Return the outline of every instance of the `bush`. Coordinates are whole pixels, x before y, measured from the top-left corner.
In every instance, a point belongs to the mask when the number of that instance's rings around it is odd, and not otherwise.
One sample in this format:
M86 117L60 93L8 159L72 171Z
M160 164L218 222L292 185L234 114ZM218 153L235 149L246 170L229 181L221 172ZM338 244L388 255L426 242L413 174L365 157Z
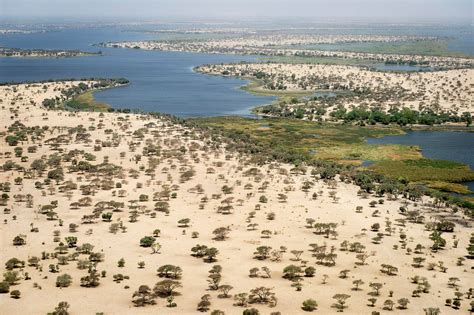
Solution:
M20 298L21 294L22 293L18 290L12 290L10 294L11 298L18 299Z
M302 309L306 311L312 312L313 311L317 308L318 305L316 301L312 299L308 299L303 302L303 306Z
M154 237L148 236L144 236L140 241L140 246L145 247L150 247L154 244L156 239Z
M246 309L243 311L243 315L258 315L260 314L258 310L259 309L252 308L250 309Z
M9 291L10 284L8 282L4 281L0 282L0 293L8 293Z
M66 274L63 275L59 276L58 275L56 282L56 286L61 288L66 287L68 287L72 282L72 278L70 275Z

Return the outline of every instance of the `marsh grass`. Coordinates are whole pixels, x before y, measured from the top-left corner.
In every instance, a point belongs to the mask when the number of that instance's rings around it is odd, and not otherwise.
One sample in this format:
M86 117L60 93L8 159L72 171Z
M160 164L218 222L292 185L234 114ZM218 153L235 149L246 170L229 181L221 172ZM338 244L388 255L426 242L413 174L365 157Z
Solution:
M259 142L284 151L293 151L302 154L309 159L324 159L344 163L361 164L363 160L413 159L422 157L417 147L398 145L370 145L365 143L365 139L369 137L380 137L388 135L400 135L404 133L399 127L365 127L342 125L318 124L318 123L299 120L281 119L249 119L237 117L217 117L213 118L198 119L199 123L206 126L244 134Z
M463 195L466 194L472 194L473 192L469 190L470 189L466 186L458 183L453 183L438 181L434 181L425 183L428 188L434 189L445 192L451 192Z
M104 112L111 108L109 104L98 102L94 99L93 93L90 91L76 96L70 100L66 101L64 105L66 108L83 111L89 111Z
M392 160L385 161L381 161L369 167L371 169L375 171L394 178L398 178L402 177L414 182L423 181L436 181L452 183L459 183L474 180L474 172L466 165L460 163L449 161L425 159L414 160L396 161Z

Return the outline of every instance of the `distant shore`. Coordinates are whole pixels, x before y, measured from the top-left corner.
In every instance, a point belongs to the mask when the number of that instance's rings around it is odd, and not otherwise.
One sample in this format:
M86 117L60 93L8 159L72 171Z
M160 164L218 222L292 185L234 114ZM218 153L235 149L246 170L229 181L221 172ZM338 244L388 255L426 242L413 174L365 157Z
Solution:
M0 57L25 58L66 58L75 57L98 56L102 56L102 51L94 52L86 52L78 50L58 50L36 49L30 49L12 48L0 47Z

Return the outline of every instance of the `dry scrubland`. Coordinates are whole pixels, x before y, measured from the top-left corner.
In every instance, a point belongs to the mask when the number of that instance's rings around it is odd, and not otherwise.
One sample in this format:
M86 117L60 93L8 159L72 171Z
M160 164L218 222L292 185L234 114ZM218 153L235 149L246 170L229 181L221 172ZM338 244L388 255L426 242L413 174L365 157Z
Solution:
M431 72L403 73L371 71L360 67L350 66L298 64L249 64L206 65L198 67L198 71L211 74L235 76L262 80L264 84L260 87L261 91L281 90L287 93L305 91L323 90L336 91L371 91L366 97L359 96L346 98L341 105L349 109L360 105L381 107L381 109L386 111L393 107L398 108L405 107L420 111L425 110L430 110L436 113L441 112L460 113L465 112L474 113L474 99L473 95L474 77L474 69L463 69Z
M0 263L4 274L11 283L10 292L20 290L20 299L11 298L10 293L0 294L0 314L44 314L53 311L60 301L68 301L70 314L157 314L196 314L201 297L206 295L201 307L239 315L247 308L257 308L261 313L302 314L302 301L314 299L318 305L314 313L325 314L337 313L337 299L344 301L344 312L351 314L369 314L374 311L386 314L420 314L429 307L439 308L442 314L467 314L472 297L472 260L466 258L472 222L459 211L424 197L416 201L392 196L379 196L359 192L358 186L338 180L323 181L313 170L281 164L251 165L249 157L226 151L219 141L209 139L200 131L190 130L166 120L144 115L51 111L41 108L42 99L60 95L60 90L78 82L1 86L1 131L8 136L21 129L28 135L15 146L8 146L2 136L1 156L2 210ZM351 69L333 68L364 82L382 85L389 81L383 73L375 80L366 79L363 71L350 75ZM143 301L156 301L156 305L134 306L132 294L145 284L159 296L152 298L145 286L141 288ZM69 287L57 288L57 277L65 274L73 277ZM191 248L206 244L205 257L193 257ZM173 265L167 278L158 276L158 268L168 264ZM173 301L167 301L166 285L176 285ZM395 77L389 80L417 89L410 80ZM453 232L445 232L438 238L434 230L452 228L445 220L455 223ZM447 298L456 306L460 302L460 311L444 304ZM458 76L453 73L445 79L451 82ZM67 277L62 277L61 285L67 285ZM233 297L241 297L245 308ZM300 67L301 75L310 69ZM275 65L272 71L284 72Z

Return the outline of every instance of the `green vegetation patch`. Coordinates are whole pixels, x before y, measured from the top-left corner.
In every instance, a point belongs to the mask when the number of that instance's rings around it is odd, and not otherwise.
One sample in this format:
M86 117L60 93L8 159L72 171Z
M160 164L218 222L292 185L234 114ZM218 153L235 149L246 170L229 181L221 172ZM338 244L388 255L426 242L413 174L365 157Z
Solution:
M103 112L107 111L111 108L109 104L98 102L94 99L93 93L89 91L82 94L76 96L66 102L65 102L64 106L69 109L84 111L90 111Z
M381 161L369 167L371 169L382 174L395 178L403 177L413 182L426 181L437 181L455 183L470 181L474 180L474 172L466 165L460 163L449 161L425 159L417 159L419 160L389 161Z
M370 53L389 54L414 55L445 56L466 57L466 55L460 52L450 51L448 48L449 40L445 39L439 39L437 40L403 41L385 42L363 42L347 43L325 44L306 45L297 47L295 48L307 49L337 51L360 52Z
M472 194L473 192L469 190L470 189L466 186L461 184L455 183L451 183L439 181L433 181L427 183L427 187L433 189L434 189L445 192L451 192L459 194Z
M351 145L345 145L322 147L318 150L316 156L321 159L330 160L340 160L353 161L353 164L360 164L364 161L368 160L371 161L394 160L404 160L421 159L422 157L421 151L417 147L394 144L381 145L359 144L353 144Z
M280 151L296 152L305 156L309 159L322 159L345 163L359 164L364 160L411 159L422 158L418 147L398 145L370 145L365 143L365 139L369 137L378 137L404 134L401 129L394 127L365 127L345 125L318 124L318 123L299 120L283 119L252 119L237 117L216 117L196 119L202 125L221 129L234 135L242 134Z
M315 91L298 91L280 90L276 89L274 90L264 89L262 84L259 80L253 79L249 79L251 82L247 85L241 87L241 90L257 95L264 96L276 96L280 98L289 98L298 97L311 96Z
M271 56L269 57L263 57L259 60L272 62L276 63L299 64L310 64L333 65L340 65L361 66L365 66L369 67L373 66L378 63L374 61L361 59L351 58L334 57L316 56Z

